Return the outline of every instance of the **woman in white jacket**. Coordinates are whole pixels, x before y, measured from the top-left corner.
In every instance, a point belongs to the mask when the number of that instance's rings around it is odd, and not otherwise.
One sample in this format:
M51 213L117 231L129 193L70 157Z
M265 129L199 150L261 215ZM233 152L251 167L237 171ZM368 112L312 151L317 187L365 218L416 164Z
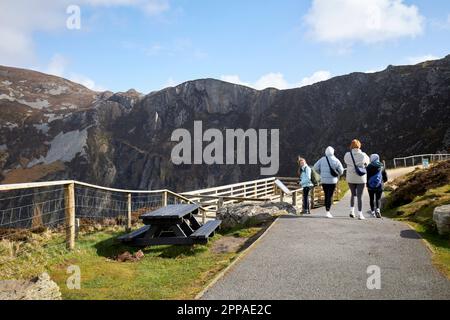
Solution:
M352 142L350 147L351 151L346 153L344 159L347 167L346 180L348 184L351 191L350 212L350 217L355 219L354 205L355 207L354 198L357 197L359 218L360 220L364 220L365 218L362 212L362 197L367 180L367 174L359 175L356 170L355 165L359 168L365 168L370 163L370 159L367 154L361 151L361 142L355 139Z
M326 218L334 218L330 211L333 201L334 192L340 176L345 172L341 163L334 155L334 149L330 146L325 149L325 156L320 159L316 162L313 169L320 173L322 186L325 196ZM331 172L333 171L335 175Z

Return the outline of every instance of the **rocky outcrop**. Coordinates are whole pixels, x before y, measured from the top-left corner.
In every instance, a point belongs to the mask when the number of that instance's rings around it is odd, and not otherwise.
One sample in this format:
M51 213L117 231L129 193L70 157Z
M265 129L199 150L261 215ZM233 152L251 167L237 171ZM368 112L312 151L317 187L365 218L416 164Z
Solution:
M28 180L75 179L107 186L136 189L170 188L176 191L185 191L258 178L261 172L258 165L174 165L170 158L175 143L170 138L174 129L185 128L192 133L194 120L202 120L204 129L215 128L221 131L228 129L280 129L280 176L293 176L296 171L295 157L300 153L312 162L322 155L325 147L331 145L335 147L337 156L342 158L350 141L356 137L362 140L366 153L378 152L387 160L397 156L418 153L433 153L448 149L450 114L448 110L450 103L450 56L440 60L426 62L413 66L390 67L384 71L370 74L356 73L338 77L310 86L288 90L265 89L261 91L212 79L194 80L144 96L133 90L121 93L95 92L67 80L28 70L0 67L0 182L23 182Z
M218 210L216 218L222 221L221 228L228 229L238 226L243 226L249 224L249 223L253 225L271 221L276 217L286 214L297 215L297 210L292 205L284 202L272 203L272 202L265 203L250 203L227 205Z
M450 205L446 205L435 208L433 215L433 220L435 223L439 234L442 235L449 235L450 233Z
M61 300L61 294L58 285L50 279L50 277L47 273L43 273L30 281L18 280L6 280L0 281L0 300Z

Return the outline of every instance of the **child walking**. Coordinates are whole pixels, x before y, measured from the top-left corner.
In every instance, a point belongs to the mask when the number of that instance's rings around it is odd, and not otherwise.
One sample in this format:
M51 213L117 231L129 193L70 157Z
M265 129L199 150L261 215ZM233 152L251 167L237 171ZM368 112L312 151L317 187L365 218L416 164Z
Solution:
M369 194L370 199L370 203L371 213L373 217L381 218L380 202L383 192L384 188L384 183L388 181L387 174L383 165L380 161L380 158L378 154L372 154L370 157L370 163L367 167L367 186Z
M302 213L305 214L310 214L310 204L309 197L310 191L313 186L311 179L312 170L311 169L307 164L305 159L301 157L298 157L299 173L300 177L300 184L303 189L303 208Z

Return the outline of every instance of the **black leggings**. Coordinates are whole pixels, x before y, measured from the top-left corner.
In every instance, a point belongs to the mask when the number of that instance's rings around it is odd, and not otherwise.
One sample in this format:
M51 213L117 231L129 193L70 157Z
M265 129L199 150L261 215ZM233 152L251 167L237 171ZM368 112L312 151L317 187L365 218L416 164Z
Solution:
M375 209L379 209L380 207L380 200L382 196L383 191L381 190L370 190L369 188L368 193L369 191L370 202L371 212L375 211Z
M354 197L357 197L358 205L358 211L361 212L362 210L362 197L364 190L365 186L364 182L363 184L357 184L349 183L349 187L351 191L351 197L350 206L353 208L355 204L354 201Z
M303 190L303 211L305 212L309 212L310 210L310 206L309 195L311 188L312 187L304 187Z
M336 186L336 184L322 184L322 186L325 196L325 203L326 211L330 211L331 207L333 203L333 197Z

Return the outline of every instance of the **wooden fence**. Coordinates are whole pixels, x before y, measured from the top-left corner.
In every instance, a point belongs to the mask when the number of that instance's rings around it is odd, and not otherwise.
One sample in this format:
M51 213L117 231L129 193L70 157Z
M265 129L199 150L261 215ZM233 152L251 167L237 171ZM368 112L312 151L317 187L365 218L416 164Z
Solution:
M301 189L298 184L298 178L292 177L273 177L178 194L167 189L147 191L109 188L72 180L0 185L0 204L14 198L21 199L30 195L31 199L25 205L21 202L6 206L0 206L0 229L23 229L32 228L34 221L38 221L40 226L51 227L57 225L47 217L57 211L57 224L64 226L66 237L66 244L68 249L74 249L76 236L80 224L80 220L88 218L100 219L105 218L123 218L125 228L130 231L132 224L133 216L137 216L144 211L153 209L171 204L195 203L200 205L200 219L205 222L207 218L215 218L217 210L222 206L233 203L249 201L255 202L276 201L292 201L293 205L297 206L302 193ZM318 187L312 192L313 206L321 203L324 197L322 188ZM275 184L276 179L282 181L291 192L285 195ZM50 191L44 191L52 188L58 188L58 195L50 196ZM29 189L29 195L22 194ZM151 196L151 200L146 199Z

